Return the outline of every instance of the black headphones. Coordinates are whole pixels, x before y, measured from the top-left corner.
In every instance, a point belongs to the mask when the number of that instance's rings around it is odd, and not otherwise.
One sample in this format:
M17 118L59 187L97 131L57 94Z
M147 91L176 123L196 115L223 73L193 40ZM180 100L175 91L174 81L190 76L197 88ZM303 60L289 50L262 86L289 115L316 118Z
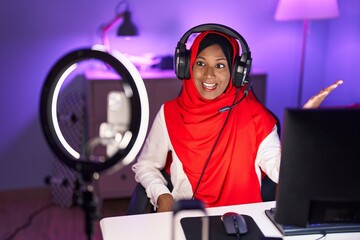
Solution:
M234 86L238 88L250 82L249 76L252 62L251 53L247 43L243 37L237 32L231 28L224 25L218 24L203 24L194 27L188 30L181 38L176 47L175 52L174 62L175 72L176 76L181 80L190 78L190 51L186 47L186 42L191 34L211 30L219 32L227 35L236 39L240 42L241 48L241 55L235 57L234 65L232 71L232 82Z

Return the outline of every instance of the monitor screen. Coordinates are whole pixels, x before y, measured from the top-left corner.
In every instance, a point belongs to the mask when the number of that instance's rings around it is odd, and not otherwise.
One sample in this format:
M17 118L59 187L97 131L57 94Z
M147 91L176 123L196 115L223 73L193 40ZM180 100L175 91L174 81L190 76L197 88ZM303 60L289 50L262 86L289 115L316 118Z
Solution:
M281 224L305 227L311 224L329 224L333 223L340 224L360 224L360 108L325 108L323 109L286 109L284 120L284 130L282 138L282 155L276 201L275 221Z

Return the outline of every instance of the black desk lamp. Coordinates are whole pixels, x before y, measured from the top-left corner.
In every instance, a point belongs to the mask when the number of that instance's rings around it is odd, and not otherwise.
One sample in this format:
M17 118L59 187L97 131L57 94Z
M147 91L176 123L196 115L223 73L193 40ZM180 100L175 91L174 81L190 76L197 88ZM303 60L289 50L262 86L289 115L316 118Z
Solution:
M107 47L109 48L109 42L107 34L112 28L122 20L122 24L118 27L117 32L117 36L122 37L128 37L137 36L138 34L138 29L131 19L131 13L129 9L128 3L125 1L121 1L117 6L115 12L115 17L109 22L101 26L101 30L102 44ZM126 4L125 10L121 11L118 9L124 4Z

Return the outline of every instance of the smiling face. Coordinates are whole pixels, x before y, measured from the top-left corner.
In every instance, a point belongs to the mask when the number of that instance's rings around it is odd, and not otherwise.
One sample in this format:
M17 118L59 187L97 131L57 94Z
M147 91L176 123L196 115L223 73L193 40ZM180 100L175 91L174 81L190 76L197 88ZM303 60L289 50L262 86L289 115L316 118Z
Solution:
M196 58L193 67L193 76L196 87L201 96L206 99L211 100L216 98L222 94L228 86L230 79L230 68L228 64L227 60L221 48L217 43L208 47L201 51Z

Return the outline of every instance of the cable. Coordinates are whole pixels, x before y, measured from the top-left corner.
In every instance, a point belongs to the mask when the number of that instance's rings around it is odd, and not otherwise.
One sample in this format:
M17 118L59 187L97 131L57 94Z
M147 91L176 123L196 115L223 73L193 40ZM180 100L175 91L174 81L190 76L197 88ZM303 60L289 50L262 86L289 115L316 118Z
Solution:
M231 106L227 111L229 111L228 115L227 115L224 123L214 144L207 159L205 163L205 165L200 176L200 177L196 186L193 194L191 200L194 200L195 196L196 193L198 189L204 174L209 162L212 155L219 140L225 127L230 115L232 108ZM236 93L232 107L233 106L235 105L233 104L237 102L236 101L239 91L240 93L239 89ZM244 98L243 96L242 100Z
M21 226L16 229L5 239L3 240L10 240L14 238L20 231L30 226L33 219L35 217L43 211L51 207L53 207L56 205L53 203L49 203L36 210L29 216L27 222L25 223Z
M327 233L323 233L322 236L321 236L318 238L314 240L325 240L327 236Z

